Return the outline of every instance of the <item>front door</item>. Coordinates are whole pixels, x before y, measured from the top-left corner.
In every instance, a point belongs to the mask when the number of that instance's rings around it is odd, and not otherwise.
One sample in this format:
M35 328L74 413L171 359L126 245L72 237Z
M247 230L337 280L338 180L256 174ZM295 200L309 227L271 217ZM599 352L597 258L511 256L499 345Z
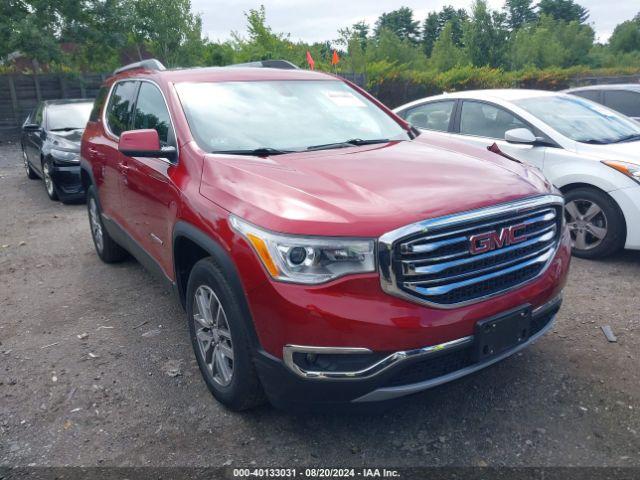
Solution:
M504 140L506 131L518 128L526 128L533 131L533 127L527 124L505 109L496 105L483 102L465 100L462 104L459 115L459 119L456 123L456 133L466 141L482 147L487 147L495 143L499 146L502 151L516 159L537 167L543 171L546 147L537 145L511 143Z
M123 194L123 204L129 218L128 231L134 238L160 265L166 274L171 277L173 273L172 252L172 230L177 214L177 207L179 203L179 191L174 182L178 168L177 160L171 161L165 158L127 157L127 164ZM154 83L142 81L140 87L134 112L132 129L155 129L158 133L161 146L177 146L175 135L167 105L159 88Z

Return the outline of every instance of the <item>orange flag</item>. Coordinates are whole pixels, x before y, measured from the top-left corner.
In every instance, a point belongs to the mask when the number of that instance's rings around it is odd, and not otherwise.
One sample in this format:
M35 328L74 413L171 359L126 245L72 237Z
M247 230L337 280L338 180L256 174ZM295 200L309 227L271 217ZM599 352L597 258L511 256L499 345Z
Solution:
M315 64L315 63L309 51L307 51L306 54L306 58L308 63L311 70L314 70Z
M340 59L340 58L337 53L338 52L334 50L331 62L332 65L336 65L339 63Z

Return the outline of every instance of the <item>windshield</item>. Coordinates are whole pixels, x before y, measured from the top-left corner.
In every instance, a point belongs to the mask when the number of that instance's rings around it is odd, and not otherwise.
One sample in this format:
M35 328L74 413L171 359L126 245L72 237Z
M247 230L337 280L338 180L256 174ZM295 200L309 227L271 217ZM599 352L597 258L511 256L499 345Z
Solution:
M408 133L392 118L374 104L345 84L338 81L254 81L241 82L180 83L176 87L192 133L199 146L208 152L235 151L301 151L310 147L331 148L337 143L355 140L355 144L373 140L409 140Z
M516 101L514 103L547 124L556 131L577 142L599 144L607 144L632 139L640 134L640 124L600 105L578 97L560 96L550 96L532 98Z
M47 130L76 129L84 129L89 117L93 104L89 102L83 103L56 104L47 106Z

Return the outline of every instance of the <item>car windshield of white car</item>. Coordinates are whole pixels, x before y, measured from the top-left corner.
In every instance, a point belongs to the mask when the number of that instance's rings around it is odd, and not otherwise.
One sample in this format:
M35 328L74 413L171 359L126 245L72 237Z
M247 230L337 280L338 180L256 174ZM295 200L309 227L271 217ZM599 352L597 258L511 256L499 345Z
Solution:
M593 102L577 97L559 96L529 98L513 102L518 106L536 117L561 134L577 142L596 144L608 144L634 140L640 138L640 124L620 114Z
M179 83L176 88L192 133L197 143L203 150L216 153L269 155L296 151L329 149L410 139L409 132L379 107L345 83L331 80L325 81L276 80L271 81Z

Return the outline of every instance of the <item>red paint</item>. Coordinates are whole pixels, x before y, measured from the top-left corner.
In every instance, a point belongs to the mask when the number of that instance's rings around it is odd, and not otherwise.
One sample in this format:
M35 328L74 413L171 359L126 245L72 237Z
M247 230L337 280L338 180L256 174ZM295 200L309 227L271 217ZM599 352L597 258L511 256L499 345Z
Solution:
M366 347L385 351L405 349L439 343L471 334L476 321L524 304L539 305L554 297L565 284L570 258L570 243L566 233L554 260L542 276L523 287L484 302L451 310L423 306L383 293L377 273L345 277L323 285L310 286L273 282L247 242L229 227L230 212L269 230L298 234L376 238L389 231L417 221L550 192L552 187L535 171L487 151L458 142L431 138L427 132L413 141L275 156L266 158L205 154L193 139L173 86L177 82L255 81L285 79L342 81L330 75L301 70L203 68L177 71L130 71L107 80L107 85L120 78L147 78L158 84L166 98L175 127L179 160L175 165L158 158L131 158L118 151L118 139L107 133L101 120L87 124L82 143L82 158L90 167L104 212L126 230L161 267L168 278L175 281L172 244L173 227L178 220L192 224L220 245L236 265L262 347L276 357L281 357L283 344ZM125 133L119 142L131 141L136 146L156 144L151 134ZM491 237L494 244L520 240L516 227L505 236ZM401 125L409 126L374 99L375 103Z
M160 150L160 144L158 132L153 129L141 129L143 130L127 131L123 132L120 136L118 146L120 151L156 151Z

